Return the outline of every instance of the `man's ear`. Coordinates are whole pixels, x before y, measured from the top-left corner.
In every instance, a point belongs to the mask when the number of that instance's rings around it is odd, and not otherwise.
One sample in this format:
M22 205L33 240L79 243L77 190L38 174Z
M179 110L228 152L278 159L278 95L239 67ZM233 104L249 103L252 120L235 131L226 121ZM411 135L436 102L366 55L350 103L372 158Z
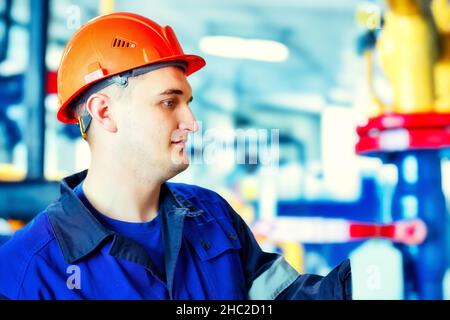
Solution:
M88 112L94 120L99 125L109 132L117 132L117 127L116 120L113 115L111 107L112 100L108 95L101 93L93 93L88 99L86 103L86 107Z

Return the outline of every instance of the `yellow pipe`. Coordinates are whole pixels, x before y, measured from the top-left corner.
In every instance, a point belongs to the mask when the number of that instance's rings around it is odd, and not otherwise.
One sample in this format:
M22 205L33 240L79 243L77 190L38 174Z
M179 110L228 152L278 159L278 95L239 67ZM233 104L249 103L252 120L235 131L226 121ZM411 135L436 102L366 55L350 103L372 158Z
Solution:
M393 89L393 103L391 107L394 112L406 114L432 111L435 100L434 95L434 64L436 53L436 45L431 21L423 12L422 0L388 0L389 9L386 15L384 28L377 42L377 48L379 52L381 65Z
M434 69L435 89L436 100L435 105L435 112L450 113L450 2L447 0L433 0L431 7L433 16L439 33L439 38L441 46L440 49L440 55Z
M100 0L99 9L99 13L100 15L109 14L114 12L115 2L114 0Z
M433 0L431 6L432 13L437 27L440 33L441 32L446 32L446 33L450 32L450 2L447 0Z
M390 9L397 14L402 15L416 15L421 13L419 5L419 2L416 0L387 0L387 3Z

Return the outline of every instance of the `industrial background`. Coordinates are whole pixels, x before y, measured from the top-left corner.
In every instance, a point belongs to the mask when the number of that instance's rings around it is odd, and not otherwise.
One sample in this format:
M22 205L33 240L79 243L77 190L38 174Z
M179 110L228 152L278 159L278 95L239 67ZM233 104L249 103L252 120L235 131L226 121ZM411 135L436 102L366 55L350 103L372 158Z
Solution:
M239 129L278 129L278 166L232 161L194 161L187 171L176 177L176 181L196 184L215 190L225 197L253 228L260 243L267 250L282 252L293 266L302 273L325 274L348 256L352 261L354 299L450 299L450 247L448 209L450 184L450 0L400 0L380 1L344 0L190 0L109 1L81 0L0 0L0 245L60 195L58 181L63 177L86 168L89 162L89 150L76 127L57 122L56 73L64 46L78 28L97 15L117 11L135 12L173 27L185 51L205 57L208 66L189 78L195 98L192 108L204 131L211 129L224 133ZM191 154L203 154L191 144ZM218 158L227 159L227 150Z

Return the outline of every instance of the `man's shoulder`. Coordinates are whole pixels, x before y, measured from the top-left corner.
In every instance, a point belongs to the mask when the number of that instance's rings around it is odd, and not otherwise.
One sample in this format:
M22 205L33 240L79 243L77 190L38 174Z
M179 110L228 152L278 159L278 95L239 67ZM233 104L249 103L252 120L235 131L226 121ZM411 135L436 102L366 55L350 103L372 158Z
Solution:
M52 232L45 212L41 212L23 228L15 233L14 236L0 247L0 294L8 296L14 296L17 291L20 287L22 281L32 260L42 252L55 238Z
M40 213L23 228L17 231L10 240L0 247L0 258L2 258L5 253L22 252L31 254L35 253L35 251L40 249L44 244L54 239L54 237L47 219L46 212L44 211Z

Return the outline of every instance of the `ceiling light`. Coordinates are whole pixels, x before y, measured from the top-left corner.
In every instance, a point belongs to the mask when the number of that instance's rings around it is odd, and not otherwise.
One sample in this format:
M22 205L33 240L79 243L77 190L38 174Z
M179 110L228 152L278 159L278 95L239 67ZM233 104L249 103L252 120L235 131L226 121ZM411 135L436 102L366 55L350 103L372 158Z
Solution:
M246 59L262 61L277 62L281 62L287 60L289 53L288 47L278 41L255 39L248 39L236 37L224 36L206 36L201 39L199 44L202 51L208 54L222 57L240 59Z

